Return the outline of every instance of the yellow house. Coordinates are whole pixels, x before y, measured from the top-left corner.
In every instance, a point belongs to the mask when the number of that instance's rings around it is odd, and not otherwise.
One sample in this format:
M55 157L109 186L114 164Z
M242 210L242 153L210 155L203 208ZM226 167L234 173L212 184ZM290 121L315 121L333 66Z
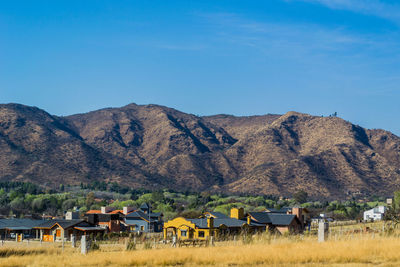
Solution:
M179 217L164 223L164 239L167 239L168 233L172 231L172 235L177 235L178 239L199 239L204 240L214 235L214 218L190 219L186 219L182 217Z
M164 223L164 239L167 239L169 234L175 235L180 239L198 239L203 240L207 239L211 236L220 237L227 235L238 234L243 231L261 231L265 230L265 225L256 222L252 222L249 217L245 217L244 214L243 208L232 208L230 217L220 213L210 212L206 212L204 215L205 218L192 219L188 219L181 217L179 217Z

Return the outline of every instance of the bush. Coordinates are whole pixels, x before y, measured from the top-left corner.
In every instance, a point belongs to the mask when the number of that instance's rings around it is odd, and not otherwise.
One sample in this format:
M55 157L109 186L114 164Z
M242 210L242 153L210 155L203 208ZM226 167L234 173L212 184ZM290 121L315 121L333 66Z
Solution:
M99 250L100 249L99 245L95 242L91 242L89 247L90 251L95 250Z
M152 249L152 245L150 241L146 241L144 244L144 247L142 248L147 249Z
M253 241L253 239L251 235L247 234L245 235L243 235L242 240L243 244L251 244Z
M136 243L134 242L135 241L130 239L126 245L126 250L133 251L131 250L136 250Z

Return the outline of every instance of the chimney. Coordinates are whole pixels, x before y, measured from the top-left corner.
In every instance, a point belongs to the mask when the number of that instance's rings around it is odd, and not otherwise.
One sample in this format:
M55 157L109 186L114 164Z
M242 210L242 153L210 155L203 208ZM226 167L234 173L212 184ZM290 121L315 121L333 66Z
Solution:
M299 220L301 223L301 224L303 228L304 224L302 212L302 208L300 207L293 207L292 210L292 214L295 215L296 215L296 216Z
M214 227L214 218L212 217L208 217L207 220L207 226L210 230L211 229Z
M133 207L123 207L123 214L127 215L129 213L135 210L134 209Z
M244 218L244 209L242 208L232 208L231 211L230 217L233 218L238 219L240 220Z
M65 220L68 220L79 219L79 212L77 212L73 211L75 212L68 211L70 212L66 212L65 216Z

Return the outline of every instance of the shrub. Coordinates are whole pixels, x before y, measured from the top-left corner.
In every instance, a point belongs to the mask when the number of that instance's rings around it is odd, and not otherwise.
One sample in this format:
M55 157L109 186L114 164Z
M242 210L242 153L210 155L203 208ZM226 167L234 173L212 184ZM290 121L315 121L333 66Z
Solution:
M144 244L144 247L142 248L147 249L152 249L152 245L150 241L146 241Z
M89 247L91 251L92 250L99 250L100 249L99 245L95 242L91 242Z
M131 250L129 251L133 250L136 250L136 243L132 240L131 239L127 242L126 246L126 250Z

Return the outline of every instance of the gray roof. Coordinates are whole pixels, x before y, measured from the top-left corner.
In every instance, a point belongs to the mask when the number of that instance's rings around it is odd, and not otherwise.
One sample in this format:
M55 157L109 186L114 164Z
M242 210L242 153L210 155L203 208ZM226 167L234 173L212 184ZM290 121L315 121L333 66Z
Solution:
M219 227L223 225L227 226L228 227L241 227L245 224L247 224L247 220L239 220L234 218L230 218L229 217L225 218L215 218L214 221L214 227L218 228ZM188 220L195 224L198 228L208 228L207 224L207 220L206 218L202 218L200 219L186 219ZM250 226L263 226L263 224L257 223L255 222L251 222Z
M14 228L14 230L29 230L39 225L44 222L43 220L25 219L0 219L0 229L10 229ZM25 229L18 229L15 227L21 227Z
M207 219L205 218L202 218L198 219L186 219L189 221L193 223L199 228L205 228L209 227L207 225Z
M107 229L100 227L94 227L96 226L90 227L85 227L75 226L77 227L73 227L84 231L104 231Z
M263 212L250 212L249 215L256 220L256 222L263 224L282 225L288 226L296 217L296 215L279 213Z
M220 212L209 212L210 214L217 218L230 218L230 217Z
M39 228L50 228L56 224L57 223L63 228L65 229L80 224L83 226L91 226L91 225L83 220L79 219L69 220L59 220L55 219L57 220L49 220L45 221L36 227Z
M147 203L143 203L140 207L139 209L144 210L148 210L149 209L149 205Z
M149 215L139 210L135 211L126 215L125 218L128 219L138 218L139 219L144 219L148 220L149 219ZM150 213L150 218L152 219L157 218L162 214L160 213Z
M286 214L270 214L269 217L270 215L272 225L282 225L286 226L291 224L293 220L295 220L296 219L296 215Z

